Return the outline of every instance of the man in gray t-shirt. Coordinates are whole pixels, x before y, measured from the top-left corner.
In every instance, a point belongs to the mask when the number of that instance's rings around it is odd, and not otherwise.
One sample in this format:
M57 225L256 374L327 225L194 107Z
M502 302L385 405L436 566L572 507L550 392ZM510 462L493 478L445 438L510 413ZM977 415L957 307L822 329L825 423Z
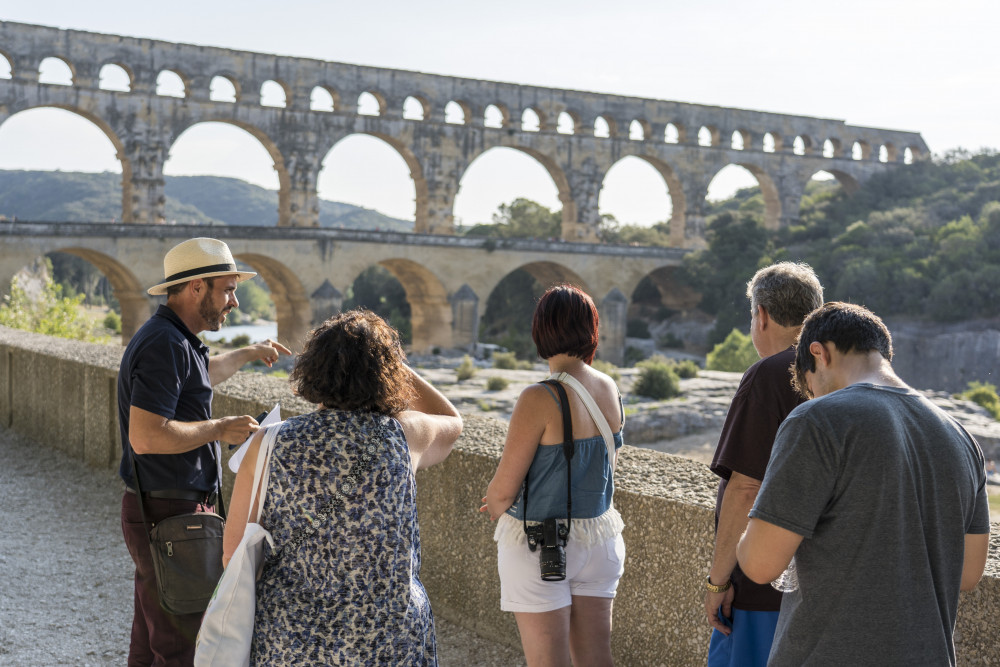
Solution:
M891 336L879 318L861 306L830 302L807 317L796 349L795 376L799 391L818 398L797 407L780 427L763 483L737 551L743 573L760 583L774 580L794 561L798 587L784 596L769 665L869 665L956 664L953 638L959 591L975 588L985 568L990 530L983 455L973 438L956 422L897 377L891 369Z

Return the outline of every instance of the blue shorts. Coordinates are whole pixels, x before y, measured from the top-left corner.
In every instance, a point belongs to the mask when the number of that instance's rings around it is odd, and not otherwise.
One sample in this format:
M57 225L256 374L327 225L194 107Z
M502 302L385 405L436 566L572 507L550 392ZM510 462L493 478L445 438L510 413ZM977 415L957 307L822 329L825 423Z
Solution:
M749 611L732 608L732 619L725 618L720 609L719 618L733 630L728 636L714 629L711 637L707 663L708 667L766 667L776 628L779 612L759 611Z

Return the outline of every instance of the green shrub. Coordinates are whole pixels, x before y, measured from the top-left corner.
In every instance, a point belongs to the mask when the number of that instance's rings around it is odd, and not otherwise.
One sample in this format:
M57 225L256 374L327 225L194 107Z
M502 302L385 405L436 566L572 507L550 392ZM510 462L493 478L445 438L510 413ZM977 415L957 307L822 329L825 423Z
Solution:
M236 348L240 348L248 346L251 342L249 334L239 334L231 338L230 345Z
M689 379L697 377L700 370L700 368L697 363L692 360L688 359L679 362L675 362L674 368L679 377L683 379Z
M493 366L494 368L506 370L529 370L533 368L533 363L525 360L519 360L512 350L507 352L496 352L492 354Z
M593 368L611 377L616 383L620 381L621 377L617 367L607 361L599 359L595 359L592 363Z
M104 328L108 329L116 333L121 333L121 317L114 311L109 311L105 317L102 324L103 324Z
M639 376L633 388L634 393L657 400L662 400L672 398L680 393L680 380L671 363L662 356L657 356L637 364L640 369Z
M0 325L40 333L46 335L94 342L102 339L93 335L93 326L90 320L80 313L79 308L85 296L81 294L71 297L65 297L62 285L54 283L51 278L45 276L40 293L36 301L31 300L24 288L20 286L16 277L12 280L10 292L0 304Z
M751 337L734 328L721 343L717 344L707 356L706 361L706 369L711 370L735 372L744 372L754 363L759 360L759 356L753 345Z
M486 387L488 391L499 391L505 389L509 384L509 379L499 376L492 376L487 379Z
M472 359L469 355L464 356L462 361L456 369L457 381L463 381L469 379L475 375L477 369Z
M1000 397L997 393L997 388L993 384L977 382L970 382L966 391L959 394L960 397L974 402L983 407L992 415L995 420L1000 420Z

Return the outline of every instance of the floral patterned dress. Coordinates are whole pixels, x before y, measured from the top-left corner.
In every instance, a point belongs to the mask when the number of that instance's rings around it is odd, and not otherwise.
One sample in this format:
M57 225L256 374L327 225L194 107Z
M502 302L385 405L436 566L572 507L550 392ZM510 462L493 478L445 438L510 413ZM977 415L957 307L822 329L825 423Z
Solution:
M269 551L257 587L257 603L251 661L255 665L437 665L435 631L429 600L419 579L420 549L416 504L416 488L405 438L399 422L386 416L369 413L323 410L288 419L281 427L272 453L270 477L259 524L271 531L276 547ZM372 452L374 459L355 489L347 482L348 472L364 451ZM344 501L325 520L317 517L340 491Z

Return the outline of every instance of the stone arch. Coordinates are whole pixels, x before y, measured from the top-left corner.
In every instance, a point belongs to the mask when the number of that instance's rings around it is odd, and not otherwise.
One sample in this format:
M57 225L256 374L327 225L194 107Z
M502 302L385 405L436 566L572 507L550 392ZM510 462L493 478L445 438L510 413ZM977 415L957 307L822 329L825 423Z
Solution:
M11 56L4 50L0 48L0 79L12 79L15 73L14 68L14 62Z
M812 153L812 143L811 138L807 135L798 135L793 139L792 150L793 154L798 156L811 155Z
M602 113L595 117L593 126L594 130L593 135L598 138L611 138L617 136L617 128L615 120L610 114Z
M209 99L212 101L228 103L238 103L241 97L241 86L238 77L231 72L217 72L211 76L209 86Z
M380 260L378 264L390 272L404 288L411 311L412 341L411 348L415 353L428 353L435 347L448 348L452 347L452 307L448 297L448 292L441 280L429 269L409 259L397 258Z
M487 105L484 110L484 126L490 128L505 128L509 126L510 122L510 111L506 106L498 102Z
M39 76L39 83L50 85L65 85L70 86L75 85L77 72L75 67L70 60L60 55L48 55L39 62L38 70ZM65 67L69 71L70 78L68 82L56 80L49 80L47 81L42 79L42 70L48 64L49 68L53 66L58 69L62 69L60 65ZM59 78L60 73L54 76L53 79Z
M387 102L384 94L374 89L365 90L360 93L356 102L357 113L361 115L384 116L387 109ZM375 112L373 113L369 110L372 107L371 100L374 100Z
M579 115L569 110L564 110L558 114L556 131L561 134L572 135L578 134L581 128Z
M491 145L471 156L469 160L459 177L459 188L463 178L475 161L494 148L507 148L516 150L529 156L543 166L555 185L559 199L562 204L563 231L577 224L577 215L576 204L573 199L566 173L553 157L533 148L521 145L506 143L502 145Z
M781 195L774 180L762 166L749 161L740 161L729 164L746 169L756 179L761 191L764 201L764 228L775 230L780 227L782 218L782 210Z
M431 109L428 100L423 95L408 95L404 100L401 112L403 118L409 120L424 121L430 118Z
M824 158L833 158L840 157L842 152L842 143L839 138L834 137L830 137L824 141L823 146L822 154Z
M678 266L663 266L621 284L621 289L628 297L630 305L629 309L630 315L641 305L636 298L636 292L642 283L649 281L655 287L660 296L659 305L675 310L686 311L696 309L701 299L701 294L679 281L676 274L682 268Z
M698 145L706 147L716 147L720 145L720 133L717 127L710 125L704 125L699 128L698 135Z
M249 252L234 252L234 258L251 266L267 284L276 310L277 330L278 341L296 351L301 349L312 323L312 307L304 286L293 269L279 261L265 255ZM237 300L240 293L237 289Z
M656 172L660 175L667 187L667 192L671 202L671 216L668 223L670 230L671 245L680 247L684 246L686 200L682 183L678 175L671 165L660 159L644 154L633 154L625 157L633 157L641 160L652 166ZM611 167L621 161L617 160ZM602 191L604 181L602 179Z
M852 194L860 188L860 183L853 175L845 171L836 169L825 168L811 174L807 180L811 179L817 172L824 171L834 176L841 187L847 194Z
M444 110L445 118L445 122L450 124L467 125L471 124L472 119L471 106L466 100L450 100L445 106Z
M672 122L668 122L664 128L664 142L670 144L675 144L684 143L686 140L686 134L683 124Z
M894 163L899 161L899 152L895 145L891 142L884 142L879 149L879 161L881 162Z
M155 94L159 96L176 97L185 99L189 97L191 92L191 84L190 79L179 69L167 67L160 70L157 74L155 82ZM181 94L179 95L167 92L171 86L176 85L176 80L180 81L182 88Z
M414 215L414 233L430 233L428 185L420 161L408 145L395 136L379 132L370 131L352 133L337 137L333 143L323 150L319 151L321 166L333 149L343 140L356 135L373 137L382 141L395 151L403 160L409 170L414 187L415 206Z
M860 139L853 142L851 149L851 159L858 161L866 161L871 159L871 145L866 141Z
M292 103L292 93L290 87L282 81L277 79L269 79L262 82L258 92L261 106L276 108L290 108ZM265 102L265 98L272 97L276 99L280 94L280 102Z
M782 152L784 147L784 142L782 137L778 132L769 131L764 134L762 141L762 148L763 152L770 153Z
M128 221L132 219L132 164L126 153L123 141L116 131L100 116L86 109L66 104L26 104L20 107L11 106L9 115L0 116L0 125L19 113L35 109L52 108L70 112L88 121L99 129L110 141L116 152L116 156L121 164L122 172L121 188L122 192L122 221Z
M750 132L743 128L734 130L731 139L731 148L734 150L745 150L751 145L752 141Z
M322 85L316 85L311 89L309 107L310 111L332 112L338 110L341 104L339 96L336 90L330 86Z
M122 343L127 343L137 330L151 316L151 302L141 281L124 263L102 252L89 248L78 246L69 246L65 247L46 248L43 253L60 252L77 256L87 261L100 271L108 280L111 285L113 294L120 304L122 325Z
M650 123L644 119L638 118L631 121L629 128L629 140L644 141L649 138L651 130Z
M545 117L543 112L536 108L528 106L524 109L521 115L520 130L530 132L541 132L545 127Z
M98 76L98 89L122 92L131 92L135 80L134 73L130 67L118 61L109 61L101 64ZM106 84L102 82L108 74L112 79L121 74L125 75L127 82L124 88L120 88L110 87L111 84Z
M165 153L168 156L173 147L186 131L196 126L206 123L216 122L234 126L246 132L259 142L272 160L279 184L278 197L277 226L286 226L290 224L291 184L284 157L277 145L263 130L252 124L235 119L231 116L212 113L187 124L177 124L172 127L170 143ZM164 167L168 164L165 159Z

